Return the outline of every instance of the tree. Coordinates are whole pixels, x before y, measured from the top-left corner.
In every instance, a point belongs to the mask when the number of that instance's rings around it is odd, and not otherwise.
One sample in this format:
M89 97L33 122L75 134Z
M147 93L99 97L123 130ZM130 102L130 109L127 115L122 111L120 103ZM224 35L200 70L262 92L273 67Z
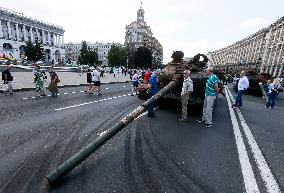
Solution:
M96 51L97 50L93 50L89 47L87 45L86 41L83 41L82 44L81 51L80 49L80 54L78 58L78 63L80 64L84 64L92 66L95 64L100 64L100 61L98 59L98 55Z
M121 65L125 65L127 61L127 50L124 48L115 44L114 43L111 47L110 51L108 53L108 59L110 66L115 67L113 66Z
M139 47L135 53L134 62L135 68L151 68L152 66L152 61L153 59L152 52L149 48L145 47Z
M85 40L84 42L83 40L82 44L79 57L78 58L78 63L81 64L89 64L89 59L87 58L89 58L87 45Z
M25 52L25 53L27 57L28 62L29 61L33 61L35 62L40 60L45 61L45 52L43 46L38 40L38 39L35 40L35 44L32 43L30 39L27 43L26 41Z
M94 66L94 64L98 64L96 65L100 64L100 61L98 59L98 55L96 51L94 50L90 50L92 49L88 48L88 53L87 51L88 59L88 64L91 64L89 65Z
M35 61L35 57L34 46L32 42L30 41L32 40L30 40L26 42L25 53L27 57L27 60L30 61Z
M38 60L45 61L45 51L41 42L38 41L38 39L36 39L34 47L35 56L34 58L35 60L33 61L40 61Z

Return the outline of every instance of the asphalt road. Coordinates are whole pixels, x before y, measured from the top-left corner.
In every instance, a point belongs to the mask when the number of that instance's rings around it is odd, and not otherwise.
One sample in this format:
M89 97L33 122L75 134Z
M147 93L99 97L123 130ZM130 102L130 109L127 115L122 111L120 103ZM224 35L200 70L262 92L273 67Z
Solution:
M283 120L284 106L283 92L279 97L275 109L266 109L264 105L265 99L244 95L244 106L240 111L232 109L227 103L231 103L230 94L235 95L230 89L226 90L227 98L221 96L217 99L213 117L214 123L213 128L207 128L195 121L202 116L196 106L189 109L189 122L179 122L179 109L177 105L172 108L165 106L159 107L156 111L156 116L152 118L143 116L133 122L67 175L57 184L50 186L44 177L61 164L142 103L136 96L130 96L131 84L126 82L119 84L108 84L102 86L103 96L89 96L82 92L85 88L79 87L60 89L60 96L56 98L46 97L36 98L34 91L24 92L19 92L12 96L0 96L0 192L6 193L23 192L29 193L48 192L68 192L72 193L103 192L129 192L133 193L152 192L209 192L279 192L284 190L284 141L284 124Z

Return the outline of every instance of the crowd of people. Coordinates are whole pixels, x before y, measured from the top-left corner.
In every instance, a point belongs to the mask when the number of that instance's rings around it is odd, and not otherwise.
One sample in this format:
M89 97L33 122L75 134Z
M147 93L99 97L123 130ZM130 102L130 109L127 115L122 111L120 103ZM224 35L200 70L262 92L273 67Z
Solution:
M160 70L152 71L150 69L144 70L138 70L122 68L122 71L125 76L129 74L133 86L131 95L138 94L138 89L139 83L143 83L145 85L145 99L149 99L158 92L158 85L157 76ZM213 67L207 67L205 70L208 77L207 79L205 91L205 97L203 105L203 113L202 118L197 122L201 123L205 123L205 127L212 127L212 115L214 102L220 90L219 83L223 81L218 79L218 78L213 72ZM283 78L274 78L263 81L259 83L261 89L263 93L263 97L266 98L266 102L265 107L273 109L275 106L277 96L282 88L281 87L281 82L283 82ZM181 107L182 105L180 121L187 121L187 107L190 94L192 94L194 82L190 79L190 70L184 70L183 74L184 78L181 93ZM97 95L101 95L100 87L101 83L100 78L104 76L104 75L98 67L95 66L88 69L87 75L86 75L88 86L87 90L85 92L90 95L94 94L95 90L97 90ZM242 108L243 104L242 99L243 94L249 87L249 81L246 76L246 72L242 71L237 82L237 93L234 104L231 106L234 108ZM46 96L46 91L43 83L47 80L47 76L44 70L42 70L40 65L36 65L33 72L34 76L35 89L38 97L42 96ZM4 90L4 95L13 95L13 77L11 73L12 64L7 64L7 68L2 73L2 79L8 88ZM60 80L57 74L52 67L48 70L50 77L50 82L47 88L51 92L51 96L55 97L58 96L58 84ZM147 108L149 117L154 116L154 110L156 104L152 103Z

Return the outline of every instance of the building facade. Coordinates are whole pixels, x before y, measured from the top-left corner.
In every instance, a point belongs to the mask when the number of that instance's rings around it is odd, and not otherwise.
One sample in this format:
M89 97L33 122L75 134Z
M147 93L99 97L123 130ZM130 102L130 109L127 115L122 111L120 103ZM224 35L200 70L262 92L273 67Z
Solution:
M108 53L110 50L113 43L94 42L86 42L88 47L93 50L97 50L96 51L98 55L98 60L102 62L102 65L108 65ZM81 46L82 48L82 43L67 43L66 45L65 43L66 59L68 61L73 61L77 62L80 54ZM118 45L120 44L116 43L114 43Z
M133 22L125 27L126 31L125 36L125 46L137 49L137 48L145 46L151 50L152 49L154 62L156 61L160 63L162 63L163 57L163 48L159 41L154 37L150 27L147 24L144 20L144 11L141 6L137 12L137 20Z
M240 66L248 64L255 64L258 71L262 73L267 73L273 76L279 76L283 74L284 56L284 17L282 17L266 28L262 29L246 38L239 41L231 45L221 49L210 52L207 54L209 58L213 65L218 66L234 66L238 65Z
M0 58L7 58L13 60L20 60L25 58L25 46L27 41L31 40L34 44L36 40L40 41L43 45L45 52L46 58L46 62L52 62L50 61L58 62L64 60L65 56L64 41L64 30L62 27L58 26L35 19L24 15L25 14L20 13L0 7Z

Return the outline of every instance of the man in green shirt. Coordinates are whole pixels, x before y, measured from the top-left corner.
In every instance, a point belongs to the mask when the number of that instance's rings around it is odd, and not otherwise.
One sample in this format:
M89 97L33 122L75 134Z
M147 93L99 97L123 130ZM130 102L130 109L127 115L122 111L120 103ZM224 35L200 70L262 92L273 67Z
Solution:
M214 73L213 75L213 67L207 67L207 69L205 69L206 73L208 76L207 82L206 83L205 96L203 108L203 114L202 119L197 122L201 123L205 123L205 127L210 128L208 127L212 127L212 117L213 105L217 95L219 91L218 86L219 79L218 78Z

